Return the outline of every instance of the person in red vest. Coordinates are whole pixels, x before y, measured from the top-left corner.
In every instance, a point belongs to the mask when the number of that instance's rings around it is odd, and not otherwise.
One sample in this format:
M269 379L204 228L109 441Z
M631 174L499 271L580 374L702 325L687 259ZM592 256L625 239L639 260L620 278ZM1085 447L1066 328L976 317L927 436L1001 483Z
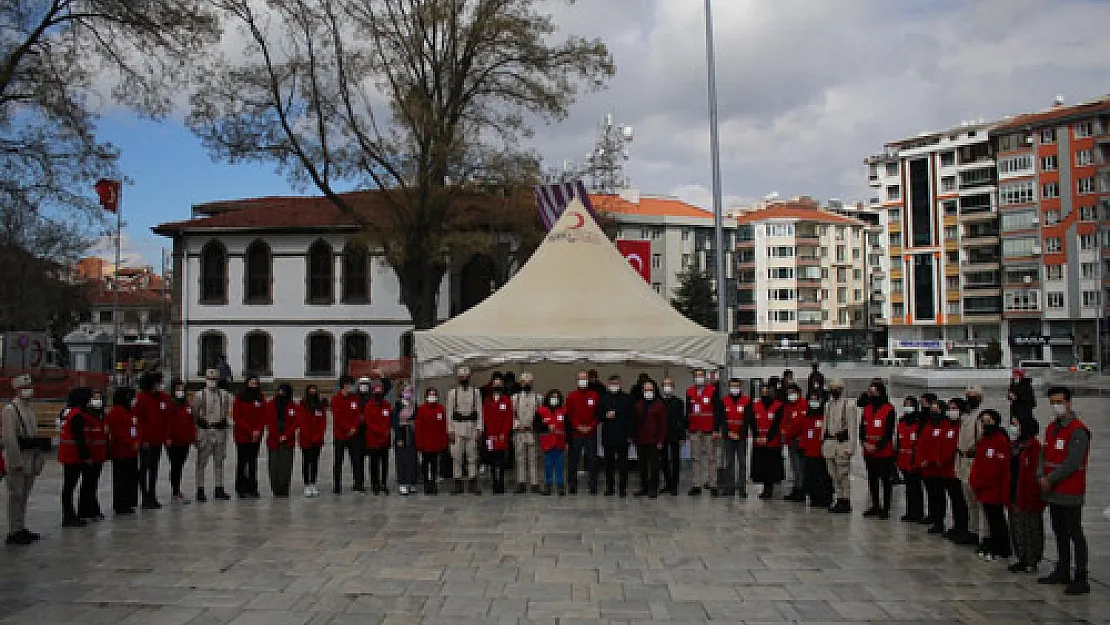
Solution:
M833 494L833 485L822 450L826 420L825 415L825 395L823 389L814 387L809 390L806 398L807 411L802 418L795 438L799 441L799 448L803 456L805 475L804 481L805 495L808 499L811 507L829 508L832 504Z
M667 434L667 410L666 405L660 396L653 380L643 382L642 397L637 403L635 409L635 436L640 474L640 490L634 493L634 497L646 497L654 499L659 495L660 457Z
M503 379L497 379L492 382L489 393L483 402L482 417L483 438L490 458L492 493L496 495L505 493L505 464L513 428L514 408L510 397L506 392Z
M731 378L728 383L728 392L722 401L721 422L718 427L724 453L723 481L720 485L720 494L725 497L731 497L738 492L741 498L747 498L747 452L751 413L751 398L742 393L742 381L738 378Z
M112 405L105 419L109 438L109 458L112 462L113 510L120 515L133 514L139 503L138 494L138 462L139 446L138 421L132 409L133 393L132 388L120 387L114 392Z
M1007 524L1004 507L1010 500L1011 478L1011 441L1001 427L1001 416L996 410L986 409L977 416L982 426L982 435L976 446L975 456L971 465L969 483L976 499L982 507L987 520L989 534L981 557L988 561L1001 558L1005 559L1011 557L1010 534Z
M893 489L893 474L895 463L894 441L897 422L897 415L888 398L885 387L881 382L871 382L867 392L867 399L862 409L859 435L866 467L871 503L870 507L862 514L866 517L889 518L889 514Z
M197 440L197 430L192 407L187 398L185 382L176 378L171 384L171 407L167 426L166 449L170 464L170 479L173 503L183 504L190 503L181 490L182 473L190 448Z
M260 497L257 473L258 456L266 420L266 399L261 388L260 378L256 375L248 375L244 388L236 398L233 404L234 436L237 454L237 460L235 486L238 497L243 498L256 499Z
M805 477L805 457L800 448L801 442L798 437L805 427L809 408L806 396L802 394L800 387L792 381L787 384L786 393L786 403L783 410L783 442L786 447L791 469L792 481L791 492L784 497L785 501L806 502Z
M533 428L539 436L539 444L544 456L544 465L545 485L543 494L551 497L554 484L557 488L559 496L565 495L564 482L564 462L567 439L568 420L562 394L558 389L552 389L545 396L542 407L538 409Z
M98 495L99 483L104 465L108 458L108 436L105 420L105 400L103 392L94 389L83 413L85 438L90 454L89 461L84 464L81 480L81 486L78 498L77 511L78 517L87 521L99 521L105 518L100 507Z
M317 482L320 455L324 444L327 425L327 402L319 395L319 387L315 384L308 384L305 389L305 395L298 409L297 423L299 444L302 452L302 477L305 487L304 497L319 497Z
M370 467L371 490L376 495L380 494L389 495L388 483L388 463L393 421L392 413L393 407L386 398L383 382L379 379L371 382L370 396L363 409L363 417L365 421L365 447Z
M333 494L342 494L342 473L343 459L346 454L352 467L353 477L353 485L362 488L364 479L362 471L363 463L361 459L363 438L358 434L362 420L362 412L356 392L355 381L352 376L344 375L339 380L340 390L331 398L330 405L333 422L332 426L333 446Z
M448 447L446 406L440 402L438 389L430 386L425 392L425 400L417 409L414 428L415 447L422 457L420 467L425 495L438 495L437 479L439 475L439 459Z
M1043 512L1046 505L1042 497L1037 473L1043 447L1038 439L1038 424L1036 419L1015 415L1010 417L1009 436L1014 442L1011 454L1011 480L1012 500L1010 506L1009 515L1013 547L1018 560L1007 569L1014 573L1035 572L1043 556L1044 546Z
M142 498L142 509L157 509L162 507L156 496L158 469L171 415L170 397L166 394L162 373L152 372L142 376L139 383L139 392L136 397L134 410L139 424L140 455L139 459L140 491Z
M266 444L268 452L267 459L268 472L272 493L275 498L289 498L294 462L294 452L296 445L296 436L299 425L300 409L294 400L291 385L281 384L272 400L266 404L265 413Z
M896 467L903 473L906 502L906 513L899 519L903 522L920 522L924 517L924 504L921 473L915 459L916 445L925 424L918 411L918 401L916 397L909 396L904 399L902 413L896 429Z
M1071 389L1057 385L1049 389L1048 396L1054 419L1046 428L1039 477L1043 500L1048 504L1053 532L1056 539L1058 557L1055 569L1049 575L1036 580L1043 584L1066 584L1065 593L1071 595L1090 593L1088 577L1088 548L1082 525L1082 511L1087 485L1087 470L1089 458L1090 433L1087 427L1073 411ZM1075 566L1073 576L1071 569L1073 561Z
M566 409L570 427L569 457L566 476L568 491L572 495L577 493L579 459L585 456L585 465L588 476L588 486L590 494L597 494L598 490L597 442L599 394L589 388L589 379L587 371L580 371L577 375L576 383L577 387L566 396Z
M93 412L103 410L103 398L100 392L86 387L81 387L71 390L62 418L62 426L59 437L58 461L63 465L62 506L63 512L63 527L84 527L88 522L79 516L78 510L74 505L73 497L79 483L84 496L92 475L92 468L100 457L107 455L107 438L100 420L91 416ZM95 399L100 402L98 409Z
M784 403L775 398L771 387L766 383L761 386L759 400L752 404L751 432L753 438L750 473L752 481L764 485L759 499L769 500L773 498L775 485L781 482L784 478L782 425L784 408Z
M694 384L686 389L686 409L692 462L693 484L688 492L688 496L699 496L704 488L713 496L717 496L716 477L717 473L715 448L719 439L719 434L714 428L718 412L718 400L715 387L708 383L705 369L697 369L693 372Z

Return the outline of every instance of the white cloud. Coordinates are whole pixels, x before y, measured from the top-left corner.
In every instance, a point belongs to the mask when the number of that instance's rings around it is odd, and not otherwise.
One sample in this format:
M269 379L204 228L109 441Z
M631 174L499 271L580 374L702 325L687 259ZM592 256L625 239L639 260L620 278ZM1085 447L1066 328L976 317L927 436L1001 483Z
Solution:
M126 266L138 266L153 265L157 271L160 267L160 261L157 250L151 255L150 241L141 239L137 240L125 231L121 238L121 265ZM94 257L101 258L111 263L115 263L115 234L114 230L110 234L99 237L87 255Z

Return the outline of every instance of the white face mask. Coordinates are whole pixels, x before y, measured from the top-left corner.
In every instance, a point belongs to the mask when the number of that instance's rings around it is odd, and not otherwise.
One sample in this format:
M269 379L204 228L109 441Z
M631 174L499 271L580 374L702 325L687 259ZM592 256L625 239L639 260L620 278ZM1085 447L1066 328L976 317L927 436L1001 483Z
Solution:
M706 383L706 378L704 377L699 376L694 378L694 382L696 386L702 386Z
M811 400L810 399L809 404L810 407L815 409L820 407L821 403L819 400Z
M615 394L620 392L621 389L619 385L609 385L608 387L608 391Z
M560 401L558 397L553 397L549 399L549 405L552 407L557 407L560 405Z
M1052 410L1055 416L1059 418L1066 416L1068 413L1068 409L1066 404L1061 403L1051 404Z
M206 380L206 387L209 389L216 389L218 385L218 384L217 380Z
M788 401L793 402L797 401L798 399L798 395L794 393L792 393L787 395L787 397Z
M155 386L155 390L159 392L163 392L165 389L165 385L162 383L160 383Z
M1007 431L1011 439L1017 439L1020 434L1020 429L1018 425L1007 425Z
M359 393L366 394L370 393L370 387L367 385L359 385L358 389Z
M947 414L948 418L952 420L956 420L960 418L960 413L958 409L953 408L947 410Z
M588 387L588 379L580 379L578 380L577 381L577 387L581 389L584 389Z
M915 414L917 409L913 406L904 406L903 410L903 414Z
M663 393L668 396L673 395L674 389L674 387L670 385L663 385L662 388Z
M186 394L183 390L177 390L179 391L175 391L175 397L178 399L184 399Z
M432 395L428 395L426 401L429 403L437 403L438 401L438 396L433 394Z
M729 394L734 397L736 397L740 395L741 394L741 390L742 389L733 387L729 389Z
M100 410L103 406L103 399L91 399L89 402L89 408L95 410Z
M646 400L650 400L654 399L655 395L654 391L644 391L643 395Z
M34 394L34 389L30 387L20 389L20 398L27 400L33 398Z

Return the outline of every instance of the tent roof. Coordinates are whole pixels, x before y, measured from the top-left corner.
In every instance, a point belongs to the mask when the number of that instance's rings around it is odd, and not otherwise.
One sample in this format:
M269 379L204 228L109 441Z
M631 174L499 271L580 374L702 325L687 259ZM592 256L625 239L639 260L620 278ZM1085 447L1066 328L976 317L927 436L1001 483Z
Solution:
M699 366L723 365L727 339L723 334L710 331L686 319L648 285L617 250L577 200L568 207L531 258L508 283L477 306L431 330L415 332L415 349L422 377L446 375L457 365L465 363L480 367L507 362L534 362L544 360L560 362L586 361L600 363L633 362Z

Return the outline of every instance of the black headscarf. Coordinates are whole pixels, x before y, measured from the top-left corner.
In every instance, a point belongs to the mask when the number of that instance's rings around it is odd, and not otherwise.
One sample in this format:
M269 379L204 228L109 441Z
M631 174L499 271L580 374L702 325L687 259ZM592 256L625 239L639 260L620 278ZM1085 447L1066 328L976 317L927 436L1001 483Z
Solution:
M287 408L292 400L292 387L287 384L283 384L278 387L278 391L274 397L274 401L278 426L279 431L284 432L286 425Z

